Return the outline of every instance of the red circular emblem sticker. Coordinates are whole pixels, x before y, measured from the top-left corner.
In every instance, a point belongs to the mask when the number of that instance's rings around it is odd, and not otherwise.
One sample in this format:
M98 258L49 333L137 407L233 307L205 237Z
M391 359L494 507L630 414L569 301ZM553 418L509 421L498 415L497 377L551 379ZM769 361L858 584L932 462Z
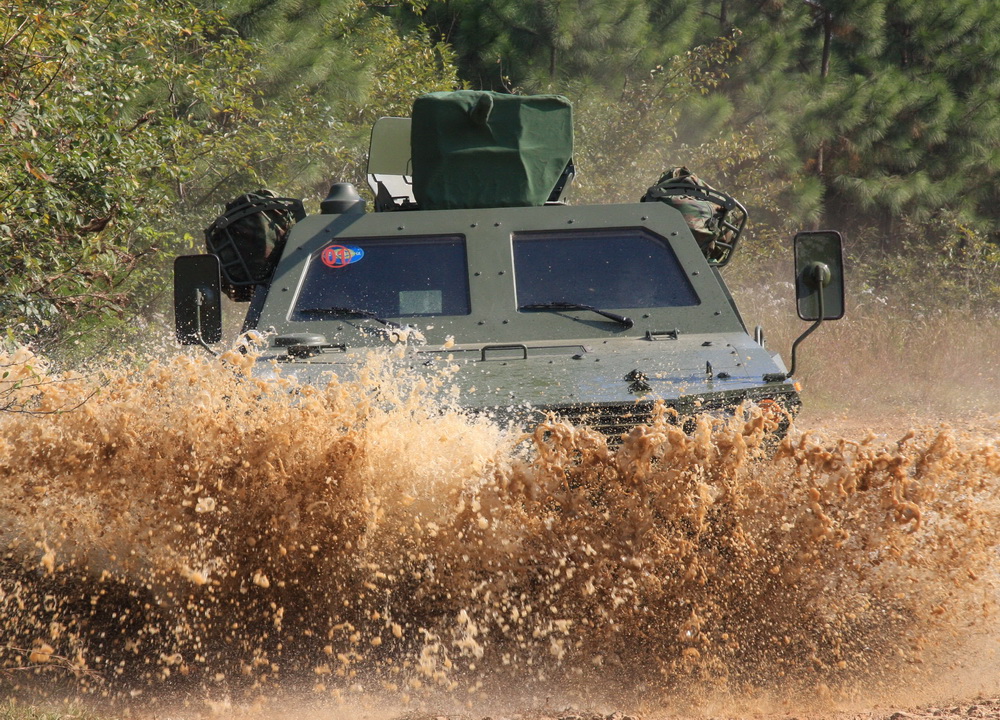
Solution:
M364 249L354 246L330 245L322 250L320 257L323 263L327 266L333 268L340 268L359 261L364 255Z

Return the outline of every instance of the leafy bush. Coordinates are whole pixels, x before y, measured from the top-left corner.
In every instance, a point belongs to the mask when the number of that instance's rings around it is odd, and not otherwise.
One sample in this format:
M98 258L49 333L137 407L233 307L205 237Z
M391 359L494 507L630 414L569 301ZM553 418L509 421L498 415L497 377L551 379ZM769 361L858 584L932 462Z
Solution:
M314 26L309 37L241 36L226 16L192 0L171 0L153 5L117 0L95 5L59 0L39 5L28 0L0 0L0 294L0 317L15 340L57 344L66 351L80 338L86 348L115 329L134 329L136 312L169 287L168 262L154 259L161 248L167 258L198 246L194 238L231 195L265 186L308 198L321 198L331 179L360 180L370 118L421 92L455 87L447 49L435 45L421 32L399 36L388 21L358 2L337 3L336 11L298 19ZM281 75L282 63L307 39L324 59L308 72Z

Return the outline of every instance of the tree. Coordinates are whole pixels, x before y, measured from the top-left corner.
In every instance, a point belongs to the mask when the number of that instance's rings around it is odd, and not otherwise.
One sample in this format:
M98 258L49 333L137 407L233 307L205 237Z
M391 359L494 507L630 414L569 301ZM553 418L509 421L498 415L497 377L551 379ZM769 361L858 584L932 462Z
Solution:
M100 7L57 0L40 9L27 0L0 0L0 187L0 274L0 314L14 338L55 339L71 327L78 336L107 335L129 308L132 313L169 285L167 263L152 262L158 247L169 256L195 246L193 231L208 224L228 197L263 186L314 199L324 194L330 179L361 180L363 152L371 117L383 109L397 112L403 97L455 86L447 51L420 32L398 35L389 20L359 3L338 4L343 11L312 16L315 29L304 38L286 26L284 34L242 37L221 12L190 0L171 0L150 8L122 0L110 0ZM343 61L339 67L309 65L321 52L295 53L300 71L281 77L278 59L300 44L312 48L322 38Z
M628 77L642 74L672 54L686 49L693 33L696 7L668 0L653 7L643 0L488 0L431 0L418 20L433 28L440 38L454 47L463 79L474 87L498 90L524 89L527 93L587 80L601 88L619 90Z
M750 231L756 235L756 247L774 247L776 238L786 238L790 213L786 196L804 192L788 178L777 178L767 172L775 166L778 147L768 125L755 121L738 128L731 127L732 105L715 90L739 61L734 57L738 34L679 54L652 71L644 80L631 83L617 98L585 93L578 95L572 86L567 92L575 101L577 137L575 159L579 177L574 181L573 200L585 203L634 202L670 168L684 164L714 186L739 198L749 209L754 221Z
M823 185L824 224L849 228L876 223L889 243L893 228L904 215L926 219L946 208L958 212L965 222L996 224L997 118L1000 89L993 70L1000 62L999 19L982 4L965 0L949 4L898 0L809 0L799 3L734 2L728 4L729 19L745 31L738 52L745 60L723 90L734 100L734 121L743 125L748 118L765 118L776 130L783 127L800 166L774 167L774 174L817 178Z
M85 326L124 309L129 284L141 284L148 256L155 251L163 183L177 171L162 154L179 135L181 109L168 117L154 109L140 113L134 110L153 77L183 78L190 91L190 112L200 103L211 103L205 78L233 60L243 49L220 29L216 17L195 12L180 2L162 3L155 12L115 1L98 7L65 0L54 0L43 7L25 0L4 0L0 21L0 209L0 313L13 336L38 336L80 321ZM179 53L188 58L199 52L199 63L187 65ZM151 185L143 179L153 177L159 182Z

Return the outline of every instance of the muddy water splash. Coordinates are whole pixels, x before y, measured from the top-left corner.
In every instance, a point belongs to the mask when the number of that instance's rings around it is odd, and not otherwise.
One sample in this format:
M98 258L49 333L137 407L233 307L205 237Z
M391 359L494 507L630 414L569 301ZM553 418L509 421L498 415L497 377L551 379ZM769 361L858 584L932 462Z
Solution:
M701 418L687 435L662 415L611 449L598 434L552 420L526 437L446 408L448 380L410 377L388 355L369 358L357 381L302 388L289 378L264 381L247 375L252 360L232 353L221 362L183 357L85 377L48 374L41 360L24 350L1 358L0 397L9 410L0 416L0 687L125 697L169 691L246 694L293 688L323 697L378 692L406 702L438 692L464 699L509 691L632 703L701 687L836 692L894 679L927 659L943 641L986 631L994 598L991 570L1000 536L996 500L1000 484L998 427L974 433L938 429L912 432L892 442L870 435L844 440L796 430L776 448L766 440L764 417Z

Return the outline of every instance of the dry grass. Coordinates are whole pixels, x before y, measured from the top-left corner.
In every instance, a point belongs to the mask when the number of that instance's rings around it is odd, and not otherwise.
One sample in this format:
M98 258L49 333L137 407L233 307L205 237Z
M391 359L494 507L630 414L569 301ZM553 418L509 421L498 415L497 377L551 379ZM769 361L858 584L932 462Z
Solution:
M64 705L60 707L52 707L48 708L38 705L28 705L10 700L0 705L0 720L102 720L102 716L73 705Z
M949 420L1000 414L1000 313L996 308L953 308L920 294L887 291L884 295L867 288L859 292L848 285L846 318L823 325L800 346L796 376L802 381L806 406L836 413L859 413L874 417L913 415ZM790 363L790 348L794 339L809 326L796 318L791 267L743 268L731 280L748 326L760 324L765 328L769 348Z

